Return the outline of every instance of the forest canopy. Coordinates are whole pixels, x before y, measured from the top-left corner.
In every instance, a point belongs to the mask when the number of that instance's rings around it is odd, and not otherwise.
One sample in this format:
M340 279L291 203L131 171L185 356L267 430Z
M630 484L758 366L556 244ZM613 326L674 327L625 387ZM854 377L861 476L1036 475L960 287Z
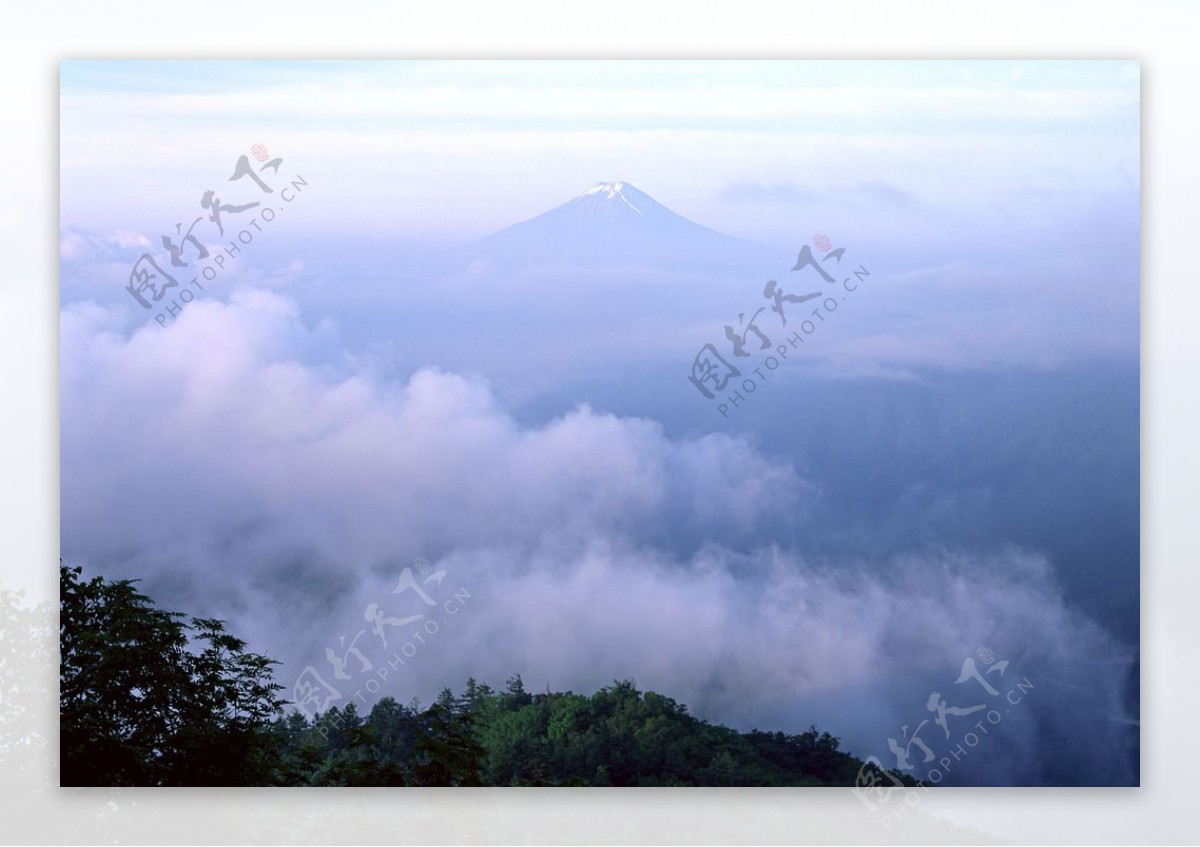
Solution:
M229 785L338 786L854 786L864 762L840 750L838 739L813 727L801 734L735 730L690 716L687 706L653 691L640 691L632 680L618 680L588 696L571 692L529 693L517 674L498 689L469 678L460 694L445 688L429 706L383 697L362 714L353 702L308 716L279 698L272 660L252 652L218 620L160 610L128 580L82 579L81 569L60 565L60 700L61 784L75 786Z

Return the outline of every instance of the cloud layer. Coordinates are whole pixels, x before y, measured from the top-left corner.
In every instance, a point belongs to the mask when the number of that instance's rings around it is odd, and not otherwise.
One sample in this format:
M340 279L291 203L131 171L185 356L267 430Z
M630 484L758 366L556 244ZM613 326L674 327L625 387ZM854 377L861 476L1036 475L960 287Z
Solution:
M162 604L224 618L256 648L284 660L280 681L289 684L310 664L347 699L431 697L441 685L460 686L469 674L495 685L519 671L530 686L589 691L620 676L675 696L703 717L740 726L798 731L812 722L839 735L854 752L887 756L887 739L934 716L924 707L932 689L959 706L968 694L955 681L965 658L986 646L1009 663L1001 695L1025 676L1036 686L990 746L954 768L956 782L1129 782L1121 704L1129 661L1102 630L1070 609L1045 558L1024 550L961 551L926 549L878 561L811 555L779 541L821 499L821 486L744 440L722 434L671 440L656 422L575 408L537 427L518 423L480 378L426 368L397 383L371 375L335 355L337 336L327 325L307 326L296 303L276 293L244 287L226 303L195 301L167 331L152 325L126 335L116 314L86 303L69 305L62 317L62 555L108 575L139 577ZM387 620L426 611L438 630L380 675L411 635L388 622L372 632L370 604ZM415 557L427 557L446 576L427 585L433 609L392 588ZM342 655L353 643L367 660L350 659L338 681L324 651ZM441 603L463 591L452 617Z

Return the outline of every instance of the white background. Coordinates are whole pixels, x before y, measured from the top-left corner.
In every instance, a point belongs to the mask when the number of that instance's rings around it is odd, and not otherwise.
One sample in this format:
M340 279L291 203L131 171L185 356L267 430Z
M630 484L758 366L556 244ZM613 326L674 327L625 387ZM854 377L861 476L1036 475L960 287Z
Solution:
M1195 552L1200 546L1194 484L1200 455L1193 443L1198 421L1195 249L1200 73L1197 8L1193 3L792 3L602 2L406 3L210 2L189 3L42 4L39 8L6 6L0 38L5 115L0 141L5 163L0 200L0 317L2 406L0 410L0 534L5 544L0 583L38 601L55 597L58 548L58 181L58 62L65 58L445 57L1130 58L1142 61L1143 147L1142 335L1143 375L1142 599L1143 617L1142 788L1089 790L951 789L921 794L917 809L889 829L847 790L466 790L64 791L57 789L52 744L43 782L2 798L2 839L18 843L119 841L136 843L259 842L858 842L1197 842L1200 831L1192 816L1197 741L1190 719L1198 699ZM45 714L46 733L56 736L56 714Z

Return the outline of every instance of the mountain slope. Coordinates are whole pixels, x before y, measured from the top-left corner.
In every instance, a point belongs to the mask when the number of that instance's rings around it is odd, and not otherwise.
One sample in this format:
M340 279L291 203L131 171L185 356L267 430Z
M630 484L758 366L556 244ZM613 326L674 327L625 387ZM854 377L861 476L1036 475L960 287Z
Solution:
M761 257L764 250L757 244L722 234L677 214L627 182L601 182L562 205L526 221L511 226L477 242L470 258L504 270L548 265L593 268L640 268L688 271L732 268Z

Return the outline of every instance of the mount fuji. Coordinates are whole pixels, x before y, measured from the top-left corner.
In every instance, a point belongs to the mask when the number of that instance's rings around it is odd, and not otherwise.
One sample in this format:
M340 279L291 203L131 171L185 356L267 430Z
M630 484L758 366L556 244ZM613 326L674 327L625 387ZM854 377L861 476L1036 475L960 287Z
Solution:
M476 242L473 256L502 268L514 269L548 265L593 268L613 267L695 271L709 271L744 266L746 262L761 259L765 248L752 242L723 234L673 212L628 182L601 182L564 204L524 222L518 223Z

